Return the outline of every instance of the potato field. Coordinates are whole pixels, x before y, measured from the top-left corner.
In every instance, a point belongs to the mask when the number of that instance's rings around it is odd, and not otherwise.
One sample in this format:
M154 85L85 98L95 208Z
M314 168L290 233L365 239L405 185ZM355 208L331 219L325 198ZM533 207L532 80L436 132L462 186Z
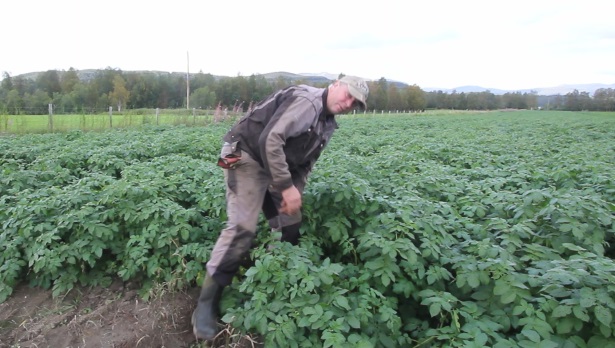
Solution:
M252 251L253 266L241 269L232 286L225 289L221 319L241 331L262 337L267 347L615 347L615 113L520 111L516 112L453 113L340 116L338 130L314 168L304 195L302 237L298 247L276 242L263 219L259 225L258 246ZM203 127L149 126L94 132L77 131L0 137L0 302L6 301L20 282L51 289L59 297L79 285L105 286L118 278L140 284L140 296L147 300L161 283L175 290L199 285L204 275L204 264L225 221L223 170L215 166L223 135L231 123L218 123Z

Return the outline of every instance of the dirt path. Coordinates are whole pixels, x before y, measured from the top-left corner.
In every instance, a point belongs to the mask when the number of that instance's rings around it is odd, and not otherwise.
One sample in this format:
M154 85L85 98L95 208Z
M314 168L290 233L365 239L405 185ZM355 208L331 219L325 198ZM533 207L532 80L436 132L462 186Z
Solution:
M186 292L164 293L147 303L138 298L137 291L119 281L106 288L85 288L75 289L62 299L52 299L51 291L21 285L16 287L10 298L0 305L0 348L34 347L38 348L79 347L147 347L184 348L207 347L204 343L195 342L190 323L190 318L198 292L198 287ZM238 342L231 347L247 346ZM212 347L226 346L217 342Z

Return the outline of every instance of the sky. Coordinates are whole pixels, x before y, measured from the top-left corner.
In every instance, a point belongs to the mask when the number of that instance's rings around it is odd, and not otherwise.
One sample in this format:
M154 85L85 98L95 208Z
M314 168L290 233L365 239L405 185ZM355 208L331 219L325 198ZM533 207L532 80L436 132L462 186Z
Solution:
M402 0L312 0L308 1L248 0L151 1L117 0L20 0L3 3L0 70L12 76L30 72L53 70L114 68L124 71L156 70L173 72L208 73L226 76L245 76L273 72L347 74L374 80L382 78L418 85L423 88L452 88L469 85L509 90L559 86L564 84L615 83L615 3L607 0L519 0L515 1L467 0L414 1Z

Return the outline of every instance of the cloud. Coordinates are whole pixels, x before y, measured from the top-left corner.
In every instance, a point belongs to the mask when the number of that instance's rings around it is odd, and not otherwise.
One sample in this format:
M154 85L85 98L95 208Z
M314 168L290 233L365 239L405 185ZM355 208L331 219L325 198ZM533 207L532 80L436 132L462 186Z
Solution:
M492 88L528 88L566 83L613 82L612 63L615 59L615 34L608 3L595 0L576 2L549 0L534 1L526 0L504 3L485 0L414 2L387 0L367 3L345 0L314 0L292 6L281 0L260 2L243 0L209 2L177 0L170 4L113 0L97 3L68 0L47 1L32 0L6 3L6 14L28 13L27 22L22 15L3 16L3 26L12 32L3 38L3 47L9 54L0 55L0 71L9 71L12 75L34 71L115 67L126 70L186 71L186 52L190 52L190 70L230 76L276 71L346 73L373 79L385 78L432 87L451 88L462 85L481 85Z

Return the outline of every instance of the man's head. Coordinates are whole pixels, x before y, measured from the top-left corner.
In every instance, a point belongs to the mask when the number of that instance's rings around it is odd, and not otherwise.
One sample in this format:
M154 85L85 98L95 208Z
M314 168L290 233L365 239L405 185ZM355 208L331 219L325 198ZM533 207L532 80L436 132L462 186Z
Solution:
M345 113L357 107L364 109L366 109L366 100L369 93L369 89L366 82L360 78L352 76L345 76L330 85L327 97L327 109L334 114L340 114Z

